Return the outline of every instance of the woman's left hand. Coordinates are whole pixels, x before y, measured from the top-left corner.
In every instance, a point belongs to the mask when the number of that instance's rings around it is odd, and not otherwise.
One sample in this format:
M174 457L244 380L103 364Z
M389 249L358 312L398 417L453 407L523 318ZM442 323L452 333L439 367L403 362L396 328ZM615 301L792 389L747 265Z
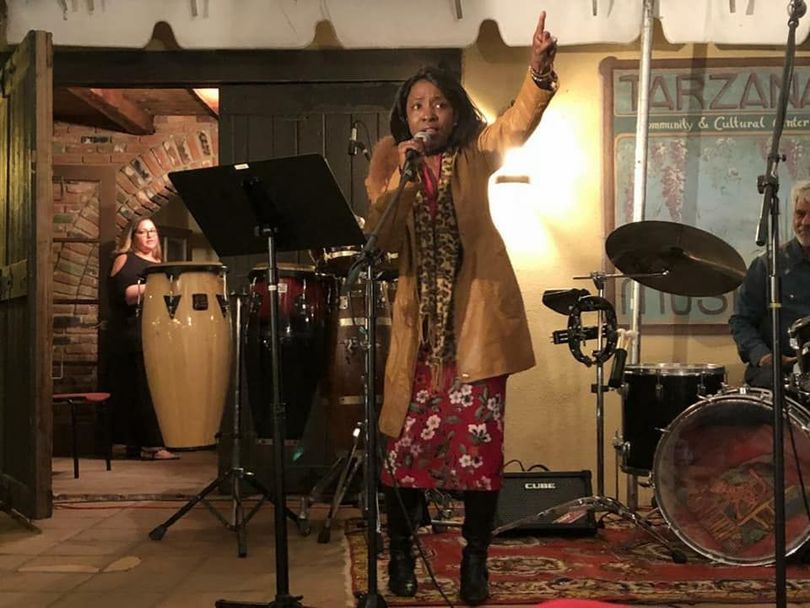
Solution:
M533 70L539 74L544 74L552 70L557 48L557 39L549 32L545 30L546 11L541 11L538 23L532 39L532 46L530 64Z

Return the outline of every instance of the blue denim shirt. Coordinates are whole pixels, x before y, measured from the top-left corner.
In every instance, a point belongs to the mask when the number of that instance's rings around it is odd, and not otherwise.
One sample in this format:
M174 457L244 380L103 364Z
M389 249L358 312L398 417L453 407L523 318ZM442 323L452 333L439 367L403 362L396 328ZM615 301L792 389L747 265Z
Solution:
M733 314L729 320L729 325L741 359L752 366L756 366L761 358L772 351L771 328L771 317L768 307L767 286L768 282L766 257L763 253L751 263L744 280L738 290ZM782 305L780 322L782 354L792 357L796 354L790 346L787 331L791 324L800 318L810 315L810 257L795 237L780 248L781 294Z

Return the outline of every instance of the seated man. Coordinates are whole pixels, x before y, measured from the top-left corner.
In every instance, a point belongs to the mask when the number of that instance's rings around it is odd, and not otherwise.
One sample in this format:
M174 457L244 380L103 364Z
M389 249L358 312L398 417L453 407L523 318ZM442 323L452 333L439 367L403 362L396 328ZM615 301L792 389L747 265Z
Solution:
M764 253L753 260L738 291L734 312L729 321L730 328L742 361L746 363L745 381L748 385L763 388L772 388L772 343L771 314L769 308L767 259ZM787 334L788 328L797 320L810 314L810 180L796 183L792 191L794 238L780 247L781 305L780 333L783 370L788 373L796 359Z

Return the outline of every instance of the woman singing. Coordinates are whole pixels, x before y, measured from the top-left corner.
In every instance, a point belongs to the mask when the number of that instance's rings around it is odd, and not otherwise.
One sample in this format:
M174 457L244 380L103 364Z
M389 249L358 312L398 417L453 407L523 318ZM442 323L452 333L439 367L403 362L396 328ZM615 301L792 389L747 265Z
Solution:
M542 11L533 37L529 68L513 105L489 126L455 77L437 68L423 68L402 85L389 116L392 136L381 140L375 148L366 184L372 204L368 225L375 226L412 166L416 178L405 186L394 214L379 228L380 247L399 254L400 265L390 348L385 374L385 395L379 423L381 432L388 437L383 468L390 546L389 589L398 596L413 596L416 592L411 530L423 488L463 491L465 512L462 534L466 541L461 563L460 596L469 606L483 603L489 595L486 559L502 476L505 388L508 375L532 367L535 363L526 316L518 284L503 242L491 218L487 193L489 176L501 165L506 149L523 144L536 127L558 84L553 65L557 41L545 28L545 15ZM405 507L404 513L393 489L397 487Z

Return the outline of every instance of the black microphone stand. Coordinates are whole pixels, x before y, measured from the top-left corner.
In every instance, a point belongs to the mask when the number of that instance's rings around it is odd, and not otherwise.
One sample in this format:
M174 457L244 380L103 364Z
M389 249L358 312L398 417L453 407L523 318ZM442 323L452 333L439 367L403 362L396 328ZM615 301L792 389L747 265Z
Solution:
M782 608L786 607L786 570L783 419L784 415L784 389L782 376L781 321L781 285L779 251L780 247L779 228L779 210L777 165L784 158L778 151L784 124L795 56L795 33L800 19L806 12L805 0L792 0L789 5L788 36L782 82L778 103L771 148L767 161L766 173L758 177L757 187L763 198L756 240L758 246L767 245L767 255L769 280L768 287L772 329L773 441L774 542L776 607ZM770 227L770 239L765 238Z
M366 483L367 524L367 560L368 588L366 593L357 593L357 608L387 608L387 604L378 589L377 571L378 537L377 532L379 516L377 497L379 481L377 451L378 437L376 407L376 309L377 288L375 278L375 266L380 262L381 252L376 245L380 228L386 223L398 204L406 184L416 178L416 157L409 156L403 169L397 189L348 274L344 289L349 290L364 269L366 280L366 299L365 396L364 408L366 441L365 477Z

